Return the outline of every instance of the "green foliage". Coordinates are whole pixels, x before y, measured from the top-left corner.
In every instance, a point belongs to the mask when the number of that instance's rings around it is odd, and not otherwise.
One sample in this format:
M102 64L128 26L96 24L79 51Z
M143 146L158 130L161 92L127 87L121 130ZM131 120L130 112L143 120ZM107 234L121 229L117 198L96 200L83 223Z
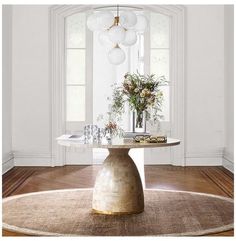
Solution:
M164 76L157 78L153 75L142 75L137 72L133 74L128 73L124 76L124 80L120 86L114 85L113 88L111 110L116 116L116 118L120 117L124 112L124 103L128 102L130 109L140 114L141 112L145 111L147 120L151 120L155 123L163 117L159 113L161 112L161 108L163 101L163 94L159 87L165 85L167 82Z
M112 94L111 98L107 98L109 102L109 109L105 116L100 114L96 121L104 121L105 129L110 131L113 135L117 135L122 136L124 132L121 127L119 127L117 123L119 123L125 110L125 103L128 103L130 110L137 112L137 124L141 126L143 112L145 112L146 120L150 121L153 126L155 124L164 117L160 114L163 101L163 94L159 87L167 83L164 76L157 78L153 75L142 75L137 72L133 74L129 73L125 74L123 82L119 85L115 84L112 87Z

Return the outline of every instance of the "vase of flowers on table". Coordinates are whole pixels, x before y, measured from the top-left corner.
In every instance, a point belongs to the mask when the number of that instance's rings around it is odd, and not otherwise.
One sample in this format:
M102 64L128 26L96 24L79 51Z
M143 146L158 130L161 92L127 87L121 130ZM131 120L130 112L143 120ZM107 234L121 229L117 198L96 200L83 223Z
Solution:
M117 124L120 122L120 115L117 115L117 113L113 111L112 110L111 104L109 104L108 110L105 114L101 114L97 117L97 121L102 123L104 127L104 128L101 129L104 130L103 133L107 140L111 140L114 138L119 137L123 137L124 133L123 129ZM107 99L110 100L110 98Z
M114 85L113 89L112 102L112 111L118 115L122 114L124 111L124 106L127 101L129 106L129 107L133 114L133 121L132 132L146 132L146 121L150 120L154 123L158 122L162 117L160 114L163 101L163 94L160 87L166 84L165 76L163 76L156 78L155 75L142 75L137 72L133 74L129 73L125 74L123 82L119 85Z

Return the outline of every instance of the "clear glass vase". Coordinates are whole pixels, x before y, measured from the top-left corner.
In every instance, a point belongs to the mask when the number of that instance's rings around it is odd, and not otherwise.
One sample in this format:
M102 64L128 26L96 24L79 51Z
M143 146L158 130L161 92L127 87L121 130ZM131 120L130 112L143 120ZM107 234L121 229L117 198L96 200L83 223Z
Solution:
M133 115L132 121L133 119L132 126L132 132L145 133L146 131L146 120L145 111L135 111L134 110Z

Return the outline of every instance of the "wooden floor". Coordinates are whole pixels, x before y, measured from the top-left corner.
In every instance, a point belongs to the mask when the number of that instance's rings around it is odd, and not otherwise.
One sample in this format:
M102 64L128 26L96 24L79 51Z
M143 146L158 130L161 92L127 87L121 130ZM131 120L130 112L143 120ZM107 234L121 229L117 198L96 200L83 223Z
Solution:
M3 197L31 192L60 189L77 188L89 188L93 187L97 173L100 168L99 164L94 166L68 166L51 168L51 167L46 168L38 167L15 167L5 174L3 176ZM233 198L233 188L234 178L232 173L222 167L185 167L163 166L145 166L145 174L146 188L152 188L176 190L181 190L199 192L214 194ZM212 236L234 236L233 230L211 235ZM3 230L3 236L18 236L19 234L8 232Z

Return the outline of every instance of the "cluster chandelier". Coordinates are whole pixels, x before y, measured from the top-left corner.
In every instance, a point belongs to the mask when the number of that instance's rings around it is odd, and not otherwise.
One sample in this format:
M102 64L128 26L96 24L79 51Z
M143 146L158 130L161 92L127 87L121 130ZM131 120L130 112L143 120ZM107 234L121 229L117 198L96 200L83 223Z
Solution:
M100 41L106 41L108 38L113 44L113 48L109 50L108 54L108 58L111 64L118 65L125 61L125 53L120 46L121 45L126 46L130 46L135 44L137 40L137 32L144 32L147 27L148 21L144 15L136 15L134 12L126 10L121 12L119 15L119 7L117 4L117 10L115 18L113 13L109 11L102 11L96 12L89 16L87 20L87 27L92 31L100 31L99 36Z

